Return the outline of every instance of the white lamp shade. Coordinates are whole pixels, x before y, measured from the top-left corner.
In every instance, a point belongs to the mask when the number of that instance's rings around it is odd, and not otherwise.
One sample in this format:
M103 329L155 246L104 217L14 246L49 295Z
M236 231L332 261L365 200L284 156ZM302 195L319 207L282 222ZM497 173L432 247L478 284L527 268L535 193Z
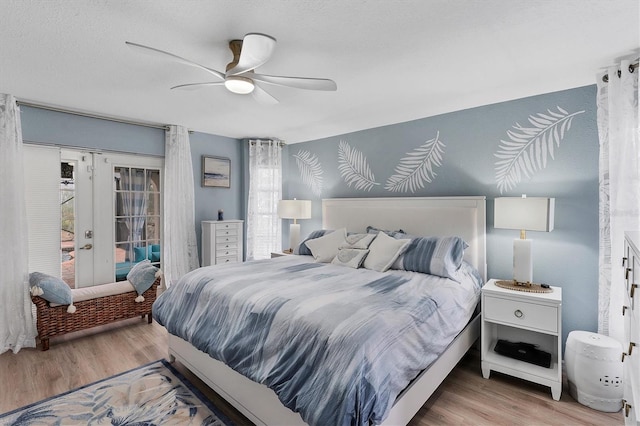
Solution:
M494 208L494 228L525 230L532 231L543 231L548 232L553 230L554 226L554 219L555 199L542 197L529 197L525 198L517 197L500 197L495 199Z
M295 199L293 200L280 200L278 203L278 214L280 218L287 219L307 219L311 218L311 200L299 200Z
M548 232L554 229L554 219L555 199L542 197L500 197L495 199L494 210L494 228L511 229L526 231L541 231ZM513 277L516 282L528 283L533 281L532 249L531 240L525 239L525 234L521 231L521 239L514 239L513 256Z

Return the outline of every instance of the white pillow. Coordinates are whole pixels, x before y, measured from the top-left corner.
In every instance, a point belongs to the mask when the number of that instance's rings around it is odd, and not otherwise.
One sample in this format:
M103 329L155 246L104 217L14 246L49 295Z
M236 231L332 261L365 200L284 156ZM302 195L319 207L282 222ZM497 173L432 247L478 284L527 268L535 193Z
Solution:
M340 248L337 253L336 257L330 262L333 264L350 267L356 269L361 266L363 261L369 252L369 250L363 249Z
M342 228L318 238L306 241L305 243L310 250L316 262L326 263L331 262L336 255L341 244L344 243L346 235L346 228Z
M367 269L383 272L389 269L399 255L403 252L412 239L397 239L389 236L383 232L379 232L374 240L369 247L369 253L365 259L363 266Z

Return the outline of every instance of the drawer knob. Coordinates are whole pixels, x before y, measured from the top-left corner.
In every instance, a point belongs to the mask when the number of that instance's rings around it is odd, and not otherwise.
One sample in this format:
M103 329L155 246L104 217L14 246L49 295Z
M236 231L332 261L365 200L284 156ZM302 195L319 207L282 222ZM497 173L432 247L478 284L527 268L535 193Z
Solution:
M522 318L524 314L523 313L521 310L517 309L518 310L514 311L514 315L518 318Z

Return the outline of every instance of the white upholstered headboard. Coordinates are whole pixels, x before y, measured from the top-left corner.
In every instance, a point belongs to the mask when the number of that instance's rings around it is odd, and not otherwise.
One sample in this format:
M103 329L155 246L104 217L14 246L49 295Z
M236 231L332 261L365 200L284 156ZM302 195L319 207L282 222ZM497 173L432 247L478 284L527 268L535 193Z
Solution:
M470 245L465 251L465 260L475 266L486 282L486 196L472 196L470 197L418 197L402 198L398 197L380 198L339 198L322 200L323 229L345 228L350 232L365 232L368 225L383 229L394 230L401 229L410 235L425 236L460 236Z

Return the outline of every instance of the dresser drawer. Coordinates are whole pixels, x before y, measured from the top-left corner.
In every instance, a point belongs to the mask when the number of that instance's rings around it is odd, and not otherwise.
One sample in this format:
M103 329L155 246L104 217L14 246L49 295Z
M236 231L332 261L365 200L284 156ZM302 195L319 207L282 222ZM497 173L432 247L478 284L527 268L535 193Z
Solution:
M236 236L239 234L238 229L237 227L227 228L222 228L216 227L216 235L219 236Z
M238 236L236 235L229 235L225 236L216 236L216 247L217 247L224 244L231 243L237 243L238 241Z
M223 242L216 244L216 252L219 252L224 250L233 249L237 249L239 245L237 241L230 241L226 242Z
M237 249L220 249L216 251L216 258L218 258L230 256L237 257Z
M234 256L220 256L216 257L216 264L234 263L239 262L237 255L232 255Z
M517 327L524 327L554 333L558 333L558 312L557 307L537 304L515 300L504 299L498 297L486 296L484 302L483 311L483 315L487 321L494 321L506 324L511 324Z

